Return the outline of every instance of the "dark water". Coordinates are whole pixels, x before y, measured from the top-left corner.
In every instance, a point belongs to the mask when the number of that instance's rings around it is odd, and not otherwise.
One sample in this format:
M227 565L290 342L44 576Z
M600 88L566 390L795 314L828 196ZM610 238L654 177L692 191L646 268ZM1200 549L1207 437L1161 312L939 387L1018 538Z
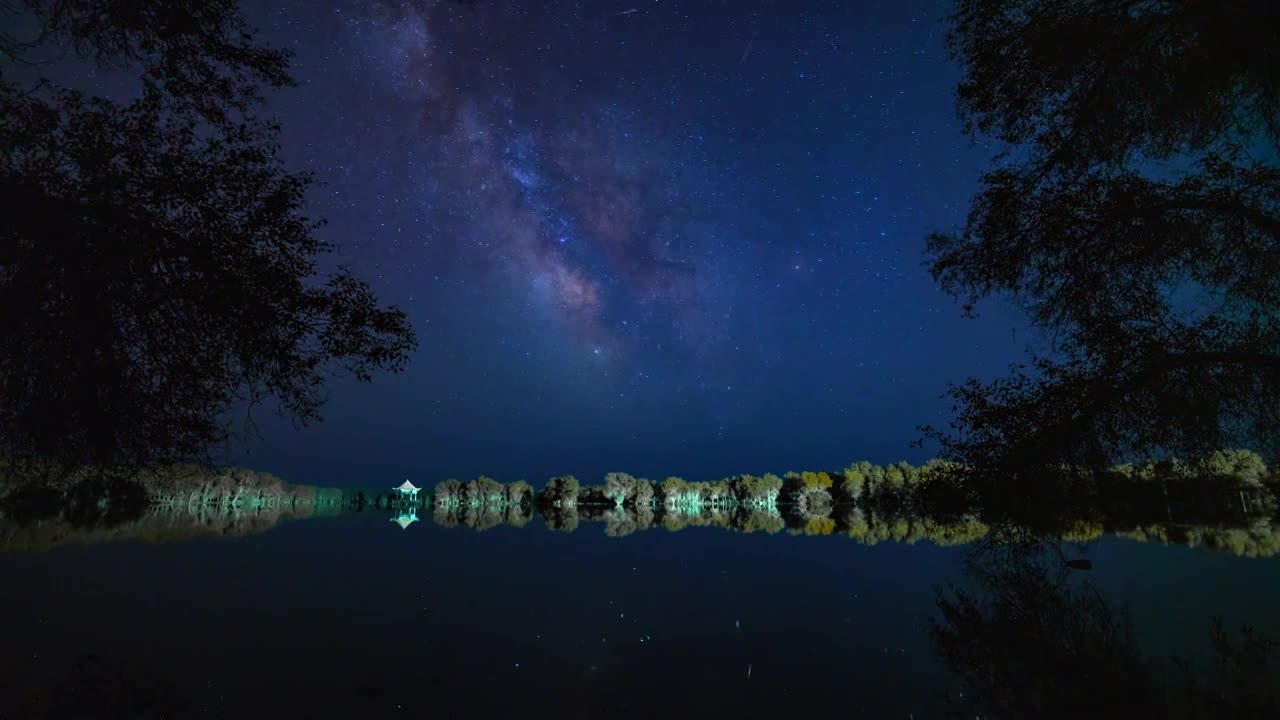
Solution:
M0 670L10 714L33 711L21 701L106 684L100 707L117 701L134 708L114 717L147 716L139 707L175 708L179 717L316 717L373 715L620 717L700 715L752 717L803 712L837 712L874 717L940 717L963 689L932 647L929 631L938 586L969 582L963 560L974 547L884 542L868 547L841 537L729 532L704 527L672 532L656 529L616 539L589 524L572 533L550 532L536 520L524 528L501 526L482 532L418 522L403 530L382 514L368 512L284 524L264 533L231 539L200 538L176 543L108 542L0 554L0 610L6 620ZM1247 621L1280 638L1280 566L1275 558L1246 558L1219 551L1106 537L1066 551L1093 561L1093 570L1077 574L1131 613L1143 650L1154 656L1206 657L1212 616L1233 627Z

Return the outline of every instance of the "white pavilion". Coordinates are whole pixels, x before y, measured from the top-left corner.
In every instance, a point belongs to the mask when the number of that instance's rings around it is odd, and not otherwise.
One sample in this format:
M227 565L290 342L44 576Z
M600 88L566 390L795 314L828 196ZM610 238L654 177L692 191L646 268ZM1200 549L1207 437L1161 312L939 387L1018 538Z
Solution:
M406 497L416 499L420 488L415 487L407 478L400 486L393 488L393 490L398 490L402 497Z

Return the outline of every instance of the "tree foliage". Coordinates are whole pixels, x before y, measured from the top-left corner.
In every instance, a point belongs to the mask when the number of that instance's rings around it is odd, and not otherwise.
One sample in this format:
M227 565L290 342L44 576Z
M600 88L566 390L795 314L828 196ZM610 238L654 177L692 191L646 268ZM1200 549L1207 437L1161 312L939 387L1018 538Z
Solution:
M258 44L254 29L245 21L235 0L42 0L19 0L0 9L0 14L25 15L35 20L37 34L29 39L0 34L0 57L15 63L32 62L31 57L68 49L78 58L104 67L139 70L145 88L158 92L180 108L196 110L210 120L232 124L235 115L249 111L262 97L262 87L277 88L294 84L289 71L290 53Z
M506 505L508 495L506 486L487 476L482 475L462 485L462 503L474 507L500 507Z
M1019 299L1054 341L1051 352L996 383L969 382L951 390L959 413L950 434L928 429L950 456L980 468L1060 461L1101 466L1134 452L1168 451L1195 456L1243 441L1273 452L1280 434L1280 64L1274 27L1280 26L1280 6L1266 0L1213 3L1103 0L958 0L952 20L951 49L965 72L957 91L958 108L970 130L992 136L1007 148L985 177L962 230L931 235L927 247L933 276L971 311L978 300L998 294Z
M620 507L647 506L654 497L653 485L647 479L638 479L626 473L616 472L606 474L603 495Z
M305 215L303 204L312 176L287 170L279 160L278 127L252 115L262 88L288 85L288 54L258 45L233 1L97 3L80 0L25 0L18 5L38 19L43 30L35 41L0 39L0 306L0 451L12 456L32 455L76 463L142 466L204 456L234 433L226 411L274 399L282 413L303 424L319 419L328 377L344 373L366 382L377 370L400 370L416 342L403 312L379 306L369 287L342 268L321 276L317 259L334 248L316 235L321 222ZM102 65L138 68L143 84L137 97L124 103L57 87L47 81L21 85L9 69L46 43Z
M507 504L511 506L519 506L523 508L531 508L533 503L534 494L531 486L525 480L520 480L505 486L506 499Z
M463 487L462 483L455 479L451 478L437 484L434 489L434 502L435 506L448 507L460 505L463 501Z
M538 505L554 507L571 507L576 504L580 488L580 483L573 475L553 477L538 495L537 499Z
M776 475L769 473L759 477L746 474L735 477L730 483L730 488L735 499L740 502L749 503L753 502L770 505L776 502L782 490L784 480Z

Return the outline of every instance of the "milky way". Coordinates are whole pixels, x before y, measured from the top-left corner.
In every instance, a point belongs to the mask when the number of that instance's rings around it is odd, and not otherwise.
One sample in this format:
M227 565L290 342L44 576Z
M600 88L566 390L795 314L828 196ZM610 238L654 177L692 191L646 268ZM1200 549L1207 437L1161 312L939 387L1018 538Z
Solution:
M919 461L928 450L908 449L920 423L946 423L945 384L973 374L991 376L1017 356L1007 316L987 308L981 321L967 321L922 267L925 234L961 223L985 154L962 137L953 110L954 69L946 60L942 23L951 1L739 0L253 0L271 39L294 50L300 87L281 93L278 108L290 164L315 171L321 181L309 210L330 220L322 233L382 300L406 309L422 343L406 374L337 394L325 428L339 446L298 463L340 462L350 437L360 436L358 454L446 474L541 478L546 473L673 472L710 479L732 472L839 466L854 459Z
M638 106L577 94L562 80L549 87L521 85L519 69L504 60L513 53L493 14L458 2L419 1L374 3L351 25L380 61L383 83L417 113L419 138L434 170L434 183L420 192L432 194L432 232L448 241L464 262L484 264L525 293L530 305L554 316L578 343L596 353L616 354L635 344L671 338L696 351L724 338L714 322L720 308L716 271L706 263L710 245L723 241L707 199L717 188L709 170L682 156Z

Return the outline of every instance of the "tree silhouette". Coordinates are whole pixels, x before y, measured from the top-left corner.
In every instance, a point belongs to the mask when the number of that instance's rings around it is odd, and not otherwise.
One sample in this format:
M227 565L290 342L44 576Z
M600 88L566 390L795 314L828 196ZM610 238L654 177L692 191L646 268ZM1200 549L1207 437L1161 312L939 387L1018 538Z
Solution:
M0 451L11 457L47 457L68 464L145 466L189 458L201 459L233 433L227 410L275 398L282 413L303 424L319 419L327 377L345 372L367 382L376 370L400 370L416 338L402 311L379 307L369 287L342 268L321 277L316 259L333 248L315 235L320 223L303 213L303 197L313 178L284 169L278 156L278 127L251 114L263 88L289 85L288 54L259 46L233 1L109 3L68 0L25 0L17 5L40 20L41 35L29 41L0 37L0 138L0 391ZM46 47L71 51L101 65L137 68L142 82L139 96L125 104L57 87L46 79L21 85L7 69Z
M38 27L37 36L26 40L0 33L0 55L12 62L25 63L50 51L69 51L79 58L107 68L138 69L143 85L162 94L177 106L196 110L211 120L234 124L236 114L248 111L261 97L261 86L278 87L294 84L288 73L290 53L256 44L253 30L240 13L238 0L138 0L104 3L93 0L18 0L0 9L1 14L30 16Z
M1213 3L1100 0L958 0L950 44L965 73L958 89L958 108L970 131L989 134L1007 147L983 181L962 231L931 235L927 248L933 276L972 311L977 300L999 294L1020 300L1053 341L1049 352L995 383L970 382L951 389L959 414L949 433L926 427L926 435L940 440L948 457L986 468L1064 462L1101 466L1134 452L1167 451L1193 456L1244 443L1274 453L1280 433L1280 142L1280 6L1266 0Z

